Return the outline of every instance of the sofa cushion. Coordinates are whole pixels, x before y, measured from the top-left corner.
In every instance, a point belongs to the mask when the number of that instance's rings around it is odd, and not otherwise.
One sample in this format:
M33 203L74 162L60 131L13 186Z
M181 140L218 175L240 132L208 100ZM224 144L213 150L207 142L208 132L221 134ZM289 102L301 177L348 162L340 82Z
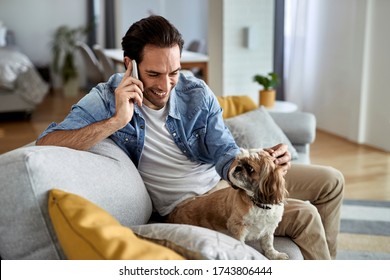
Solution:
M251 97L244 95L242 96L217 96L218 102L219 104L223 110L223 118L230 118L256 109L258 107L255 103Z
M252 111L231 118L225 119L225 125L229 128L238 146L245 148L269 148L281 143L287 144L293 160L298 158L298 154L291 142L272 118L266 109L262 106Z
M106 211L83 197L56 189L52 189L50 193L48 204L50 217L58 238L67 258L71 260L174 260L179 260L184 258L172 250L157 244L139 238L133 233L131 229L122 225Z
M139 173L127 155L111 141L107 139L98 144L89 152L51 146L39 146L23 147L7 153L0 156L0 203L1 207L0 216L0 256L4 259L60 259L65 258L57 239L49 217L47 204L48 190L56 187L82 196L106 210L123 225L127 226L147 223L152 211L152 204Z
M154 241L155 242L163 244L170 248L182 247L189 251L198 252L206 259L215 260L252 260L257 259L266 260L266 258L256 250L242 242L229 236L219 232L205 228L190 225L178 224L157 223L144 225L132 226L130 227L136 234Z

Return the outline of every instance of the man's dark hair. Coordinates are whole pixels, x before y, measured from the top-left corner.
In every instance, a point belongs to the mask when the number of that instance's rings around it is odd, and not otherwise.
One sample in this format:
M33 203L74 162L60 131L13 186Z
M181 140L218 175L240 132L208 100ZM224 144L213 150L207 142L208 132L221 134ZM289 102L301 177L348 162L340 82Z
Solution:
M180 33L168 20L161 16L152 15L137 22L131 25L126 34L122 39L122 48L124 52L124 56L127 56L131 59L135 59L139 64L143 58L143 52L145 45L149 44L155 46L163 48L171 47L178 45L181 53L183 48L184 42Z

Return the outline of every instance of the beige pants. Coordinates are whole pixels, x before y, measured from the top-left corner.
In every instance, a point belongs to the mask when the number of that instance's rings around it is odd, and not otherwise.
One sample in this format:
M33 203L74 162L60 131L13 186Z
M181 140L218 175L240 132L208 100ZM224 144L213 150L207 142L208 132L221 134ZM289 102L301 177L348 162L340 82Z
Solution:
M289 236L300 248L305 259L335 259L337 251L337 238L340 227L340 210L343 197L344 185L344 176L337 170L330 167L311 165L293 164L286 176L286 182L289 194L282 220L276 230L275 235L280 236Z
M293 164L286 176L286 183L289 193L283 217L275 233L276 236L289 236L300 248L305 259L315 259L320 260L335 259L337 251L337 238L340 226L340 209L343 197L344 181L343 175L337 170L330 167L314 165ZM222 181L216 186L209 193L228 186L227 182Z

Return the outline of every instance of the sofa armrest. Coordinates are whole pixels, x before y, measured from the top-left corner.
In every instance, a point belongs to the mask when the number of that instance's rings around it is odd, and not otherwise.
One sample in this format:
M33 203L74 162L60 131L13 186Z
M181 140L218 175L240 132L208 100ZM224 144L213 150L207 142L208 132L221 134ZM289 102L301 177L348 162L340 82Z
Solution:
M60 259L65 258L51 223L48 211L48 192L54 188L79 195L89 200L107 211L123 225L127 226L146 223L149 219L152 212L152 203L138 171L128 156L110 139L106 139L96 145L88 151L80 151L62 147L48 146L33 146L23 147L0 155L0 254L3 259Z
M316 127L316 118L312 113L296 111L297 112L286 113L270 112L270 114L274 120L279 126L293 144L309 144L313 143L315 139Z

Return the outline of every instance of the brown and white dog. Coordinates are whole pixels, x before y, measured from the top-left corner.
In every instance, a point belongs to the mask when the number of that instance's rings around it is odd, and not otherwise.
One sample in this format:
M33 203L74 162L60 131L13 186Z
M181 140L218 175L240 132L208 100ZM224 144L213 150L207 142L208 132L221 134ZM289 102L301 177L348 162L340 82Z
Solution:
M237 156L229 172L229 178L234 188L228 187L202 196L196 197L180 205L168 216L168 221L172 223L188 224L205 227L229 234L235 238L241 241L259 240L265 256L269 259L289 259L288 255L275 250L273 244L274 236L274 232L282 217L284 209L284 200L287 194L283 172L281 168L274 163L274 159L266 152L262 150L242 150L241 154Z

